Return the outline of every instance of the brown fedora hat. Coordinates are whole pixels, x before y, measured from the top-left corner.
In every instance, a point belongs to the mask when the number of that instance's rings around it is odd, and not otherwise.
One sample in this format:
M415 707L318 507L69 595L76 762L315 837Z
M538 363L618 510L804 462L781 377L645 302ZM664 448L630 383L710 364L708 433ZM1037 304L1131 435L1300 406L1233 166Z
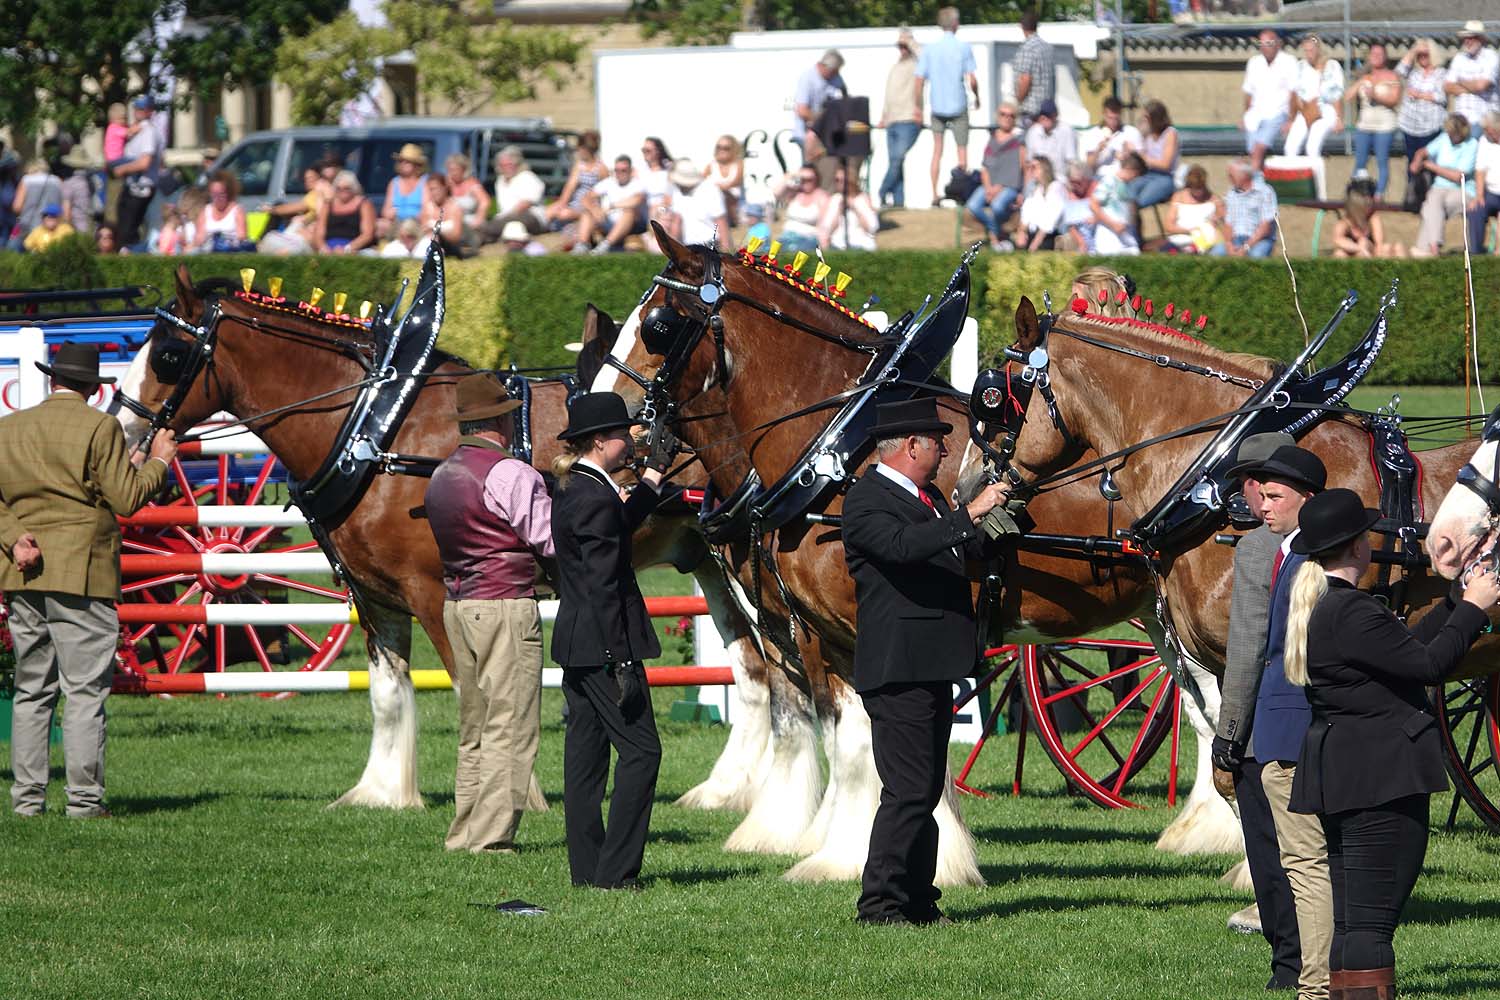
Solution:
M510 398L504 386L495 374L487 372L469 374L458 381L456 387L456 421L461 422L481 420L511 412L521 406L521 401Z
M57 350L50 365L42 362L35 362L36 367L48 376L93 384L112 384L116 382L116 377L99 375L99 347L95 344L72 342L64 342Z

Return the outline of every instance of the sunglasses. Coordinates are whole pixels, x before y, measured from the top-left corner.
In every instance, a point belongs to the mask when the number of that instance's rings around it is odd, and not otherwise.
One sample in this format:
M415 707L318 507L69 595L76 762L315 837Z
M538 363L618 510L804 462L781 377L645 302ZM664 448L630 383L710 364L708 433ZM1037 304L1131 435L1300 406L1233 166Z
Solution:
M1014 113L1008 112L1000 112L997 117L1001 119L1013 119L1016 117Z
M799 184L817 184L817 177L799 177Z

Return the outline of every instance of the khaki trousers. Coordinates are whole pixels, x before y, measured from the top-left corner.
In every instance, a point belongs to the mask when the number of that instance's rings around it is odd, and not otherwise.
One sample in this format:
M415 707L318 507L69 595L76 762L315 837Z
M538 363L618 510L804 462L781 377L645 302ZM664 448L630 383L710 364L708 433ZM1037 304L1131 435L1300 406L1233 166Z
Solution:
M120 627L114 601L52 592L20 591L9 594L10 626L16 659L11 755L14 780L11 792L13 810L26 816L43 812L49 775L49 734L59 692L64 696L63 733L68 816L92 816L104 811L104 758L106 731L105 703L112 683Z
M1300 937L1302 965L1298 991L1299 1000L1322 1000L1329 996L1329 969L1333 932L1332 888L1325 835L1318 815L1291 812L1288 808L1296 766L1273 761L1263 767L1262 782L1274 819L1282 863L1293 893Z
M456 814L445 841L447 849L477 852L512 849L522 812L526 808L538 748L542 659L541 621L535 598L482 601L468 600L444 602L444 626L453 651L456 684L459 692L459 731L455 791Z

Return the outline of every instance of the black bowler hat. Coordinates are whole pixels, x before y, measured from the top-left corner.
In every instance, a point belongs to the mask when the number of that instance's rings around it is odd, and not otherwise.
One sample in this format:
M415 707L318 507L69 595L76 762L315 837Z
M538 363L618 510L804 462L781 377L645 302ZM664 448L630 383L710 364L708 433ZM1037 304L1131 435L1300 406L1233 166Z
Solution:
M567 428L558 435L558 440L572 440L589 434L633 426L641 422L630 417L624 399L615 392L591 392L578 397L569 408Z
M911 435L947 435L954 427L938 418L936 399L928 397L904 401L879 404L876 409L876 421L869 431L869 438L876 440L904 437Z
M49 376L90 384L114 384L117 378L99 375L99 348L97 344L66 342L59 347L50 365L42 362L34 362L37 368Z
M1304 555L1320 555L1336 551L1344 545L1368 532L1381 517L1380 511L1365 507L1359 495L1347 488L1333 488L1308 499L1299 511L1299 532L1291 541L1290 547L1293 552Z
M1248 475L1258 480L1283 482L1306 491L1321 493L1326 486L1327 475L1325 466L1319 458L1311 452L1293 445L1279 447L1267 459L1256 462L1243 462L1228 470L1231 476L1241 477Z

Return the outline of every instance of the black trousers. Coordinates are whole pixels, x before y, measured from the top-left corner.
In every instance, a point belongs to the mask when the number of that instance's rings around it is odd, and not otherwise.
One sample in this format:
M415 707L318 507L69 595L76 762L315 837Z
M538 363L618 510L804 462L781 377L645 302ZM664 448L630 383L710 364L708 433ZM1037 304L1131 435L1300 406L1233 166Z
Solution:
M1235 777L1235 787L1248 862L1264 936L1271 947L1271 967L1273 979L1281 983L1295 986L1301 970L1300 941L1293 894L1281 862L1274 820L1261 780L1263 763L1248 757Z
M154 189L150 197L140 198L130 194L127 187L120 193L117 212L118 244L122 247L132 246L142 241L146 236L142 228L150 205L155 195Z
M899 915L918 921L932 917L940 892L934 885L938 846L938 827L932 813L942 797L953 705L950 682L889 684L861 695L872 724L873 756L883 788L873 824L857 910L863 918L889 918Z
M616 704L620 690L612 673L597 667L564 670L563 688L568 709L565 740L564 787L565 830L573 885L615 886L640 874L661 757L661 748L642 664L634 663L618 669L633 669L645 697L628 714ZM611 744L618 756L607 830L601 815Z
M1393 936L1406 902L1421 871L1428 843L1429 795L1417 793L1373 808L1326 815L1321 817L1328 842L1333 897L1334 933L1330 963L1331 970L1363 970L1395 967Z

